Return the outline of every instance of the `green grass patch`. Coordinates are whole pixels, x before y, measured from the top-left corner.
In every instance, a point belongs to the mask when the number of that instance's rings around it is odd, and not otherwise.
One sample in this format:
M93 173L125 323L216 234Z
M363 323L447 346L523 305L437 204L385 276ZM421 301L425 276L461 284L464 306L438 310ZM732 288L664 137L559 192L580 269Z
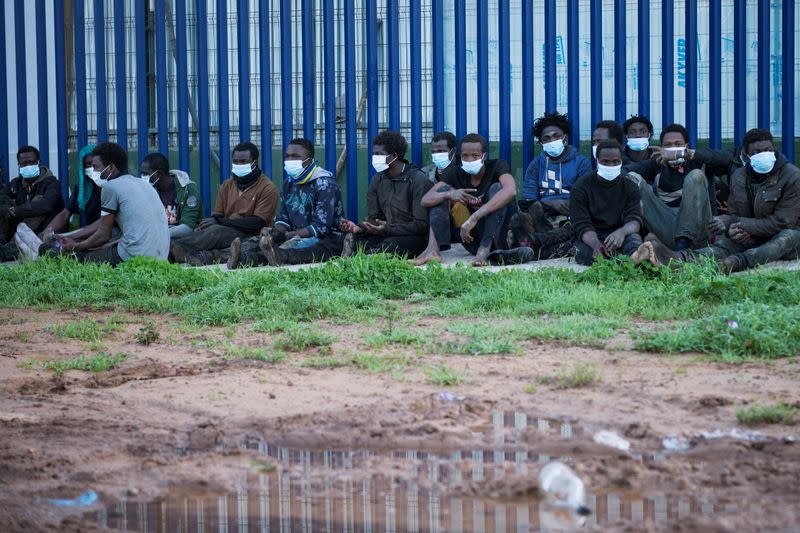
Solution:
M94 372L104 372L118 365L125 360L128 356L122 353L118 353L113 355L104 352L91 356L87 356L83 355L65 360L45 360L40 363L41 367L45 370L51 370L58 374L62 374L70 370L78 370Z
M485 339L473 339L467 342L458 342L451 341L436 344L435 349L437 353L450 354L461 354L478 356L481 355L506 354L519 354L519 348L513 341L506 339L500 339L489 338Z
M404 371L415 363L411 357L399 355L357 354L351 358L350 364L356 368L372 373L396 373Z
M792 424L797 416L797 409L782 402L773 405L761 404L753 404L746 407L737 408L734 412L739 423L749 426L764 424Z
M420 346L424 345L430 342L429 334L419 331L413 331L407 328L395 328L385 330L375 333L370 333L365 336L366 345L373 348L380 348L389 345Z
M562 366L556 374L541 376L536 380L538 384L552 386L558 389L580 388L587 387L599 381L599 376L595 366L587 363L575 363L569 368Z
M347 360L334 356L317 356L313 357L307 358L301 362L299 366L309 368L321 369L330 368L338 368L347 366L351 363Z
M121 331L123 327L123 321L116 314L103 321L96 320L91 318L83 319L63 324L51 324L46 327L47 330L62 338L70 338L86 342L98 342L112 333Z
M279 349L290 351L298 352L306 350L310 348L330 346L336 340L335 336L320 331L312 326L306 325L299 325L285 330L274 342L274 346Z
M441 386L453 386L461 384L466 380L467 376L466 372L455 370L443 364L427 365L423 370L423 372L430 383Z
M221 354L224 359L247 359L260 361L273 364L283 362L287 357L285 353L261 346L255 346L248 344L221 343L219 347L221 350Z

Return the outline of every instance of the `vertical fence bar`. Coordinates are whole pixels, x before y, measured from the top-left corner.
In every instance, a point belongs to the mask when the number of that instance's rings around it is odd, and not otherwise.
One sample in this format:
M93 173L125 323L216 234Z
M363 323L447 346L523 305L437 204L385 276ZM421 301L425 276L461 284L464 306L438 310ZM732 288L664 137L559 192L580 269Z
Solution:
M167 102L167 69L166 58L167 54L166 41L166 29L165 0L155 0L155 15L154 22L156 46L155 51L156 79L156 99L158 142L158 151L168 157L169 153L168 111Z
M621 124L626 120L627 110L627 83L626 30L626 0L615 0L614 48L615 68L615 120Z
M261 107L260 111L261 133L261 166L271 174L273 165L272 148L273 144L272 127L272 82L271 59L272 55L271 40L271 13L270 6L271 0L259 0L259 53L260 75L260 89ZM335 104L334 107L334 125L335 129Z
M568 52L567 64L568 70L568 90L567 95L568 107L568 111L572 124L572 129L569 141L571 145L579 149L580 147L580 85L579 68L580 64L579 37L579 2L570 2L568 5L567 53Z
M522 64L522 113L523 117L522 134L523 141L522 148L523 168L533 157L533 139L530 131L534 118L534 47L533 6L531 2L522 2L521 22L522 26Z
M17 119L18 141L19 147L28 144L27 103L27 84L25 75L17 75L16 79L17 99ZM17 70L20 70L22 65L26 64L25 55L25 40L23 32L25 27L25 23L24 4L23 0L15 0L14 7L15 29L17 33L15 41L15 57Z
M0 127L0 183L6 184L12 177L10 174L8 127ZM0 82L0 124L8 124L8 97L6 80L5 79ZM7 72L6 61L6 49L4 41L0 47L0 72L4 73ZM6 28L5 7L0 7L0 27ZM56 24L56 42L60 32L63 42L64 32L64 25ZM55 3L56 14L60 11L63 15L63 5L59 5L60 1ZM64 191L64 175L60 172L59 176L62 181L62 194ZM58 52L58 41L56 43Z
M795 48L795 3L787 1L782 4L782 79L782 144L782 151L789 161L795 163L795 148L794 144L795 134L795 89L794 80Z
M476 20L477 32L477 132L489 141L489 87L488 44L489 40L488 31L488 0L477 2L477 16Z
M227 0L217 0L217 38L218 112L219 138L219 150L220 172L219 177L220 183L230 175L230 155L231 151L229 105L229 98L228 47L228 29Z
M38 115L38 145L41 155L42 161L45 165L50 166L49 157L49 113L45 112L48 108L47 61L47 43L46 41L48 33L45 29L45 22L44 17L37 17L36 24L36 38L37 72L39 82L37 85L38 106L39 110ZM44 0L36 0L36 13L45 13L45 7Z
M411 110L411 158L414 163L420 166L422 165L422 115L421 84L421 9L420 0L410 0L410 22L411 56L410 60L411 74L411 96L410 100Z
M335 51L334 6L333 0L323 0L324 50L324 92L325 138L325 160L326 168L334 173L337 156L336 105L335 107L336 94ZM368 121L372 121L371 114Z
M75 75L76 91L77 142L79 149L87 144L88 134L87 99L86 74L85 29L85 7L84 0L75 0L73 8L74 46Z
M662 4L662 127L674 122L674 64L673 60L674 56L674 0L664 0Z
M592 128L598 121L603 120L602 53L603 48L602 33L602 0L590 0L590 18L591 52L590 68L591 116Z
M104 0L95 0L94 5L94 26L95 48L95 63L96 75L95 79L96 101L97 137L99 141L108 141L106 84L105 28Z
M354 25L348 22L355 20L354 0L344 0L345 40L345 89L346 139L345 147L347 160L347 211L349 220L356 220L358 216L358 172L356 122L357 118L356 102L355 63L355 30Z
M116 140L127 152L128 148L127 127L127 98L126 57L126 46L125 39L126 35L125 20L124 0L114 0L114 20L115 76L116 98L115 102L116 112Z
M387 51L388 59L388 72L389 82L388 101L390 129L396 131L400 131L400 76L399 49L398 4L398 0L387 0L386 8L387 12L387 33L388 47Z
M510 51L510 8L508 0L499 0L498 18L499 74L499 105L500 147L500 157L511 165L511 113L510 90L511 74Z
M137 166L141 164L142 159L146 156L149 149L148 128L148 101L147 56L146 27L147 3L136 4L135 12L136 54L136 80L135 84L136 94L137 136L137 153L138 157ZM81 109L79 105L77 109L79 124L79 146L84 146L86 142L80 142L80 129ZM77 32L76 35L76 71L77 69L77 60L80 55L77 49ZM83 115L85 118L85 103Z
M686 117L686 127L689 133L689 140L690 146L696 147L697 143L698 114L697 55L697 0L687 0L686 5L685 36L685 71Z
M188 111L189 107L188 100L189 91L188 84L187 40L186 29L186 0L175 0L176 49L177 105L177 127L179 168L188 172L190 168L189 147L189 128ZM203 80L197 85L201 85L207 81Z
M237 45L239 89L239 137L241 141L249 141L251 129L250 108L250 76L249 19L248 0L238 0L237 12L238 28L238 40ZM308 17L313 23L313 13L309 13ZM268 169L268 175L272 169Z
M293 105L292 92L293 88L292 77L292 60L291 11L291 0L281 0L280 22L281 44L281 87L282 123L282 147L284 150L293 136ZM346 18L347 21L355 20Z
M441 132L444 128L444 80L443 35L444 31L443 22L443 14L442 0L432 0L432 52L433 58L432 62L433 70L432 74L433 108L433 129L434 133Z
M466 59L465 55L466 47L465 0L455 0L455 61L456 71L455 80L456 84L455 88L456 108L456 135L460 140L467 132L466 95Z
M369 157L365 163L366 173L370 180L374 172L371 165L372 141L378 133L379 123L378 68L377 35L378 27L377 2L367 1L365 27L367 48L366 52L367 62L367 132L368 140L366 148Z
M742 75L746 70L746 0L734 0L734 72L740 74L734 76L734 142L737 147L741 142L746 129L747 114L746 107L746 76Z
M54 32L55 46L56 122L58 159L57 164L57 169L62 195L65 199L69 193L68 142L68 119L66 69L66 40L65 24L55 24ZM7 133L4 128L0 128L1 132L0 137L0 168L7 170L7 160L8 146ZM5 92L5 83L0 83L3 88L0 94L0 124L7 124L7 114ZM65 21L64 3L57 0L54 4L54 21ZM5 48L0 46L0 72L5 72ZM0 8L0 27L4 27L4 10Z
M638 84L638 114L649 118L650 112L650 11L649 0L638 0L638 76L637 80Z
M302 20L302 32L303 54L302 62L303 70L303 108L304 136L313 143L315 139L315 86L316 82L315 77L314 55L315 51L314 44L314 33L315 13L314 0L304 0L302 5L304 16Z
M770 95L770 16L771 2L764 0L758 2L757 30L758 32L758 46L757 50L758 58L757 76L758 82L758 127L768 129L770 128L770 107L771 102ZM790 0L786 0L783 4L791 3ZM792 70L794 65L788 65Z
M198 89L198 118L199 156L200 181L199 186L205 216L209 215L211 211L210 137L209 116L210 112L208 54L208 29L207 0L198 0L197 5L197 67Z
M721 133L722 129L721 118L721 102L722 98L721 83L721 0L710 0L709 21L709 128L709 141L711 149L721 149Z
M544 73L545 97L545 110L548 114L557 110L557 88L555 56L556 52L556 4L555 0L545 0L544 9L544 20L545 32L544 39L544 62L545 66Z

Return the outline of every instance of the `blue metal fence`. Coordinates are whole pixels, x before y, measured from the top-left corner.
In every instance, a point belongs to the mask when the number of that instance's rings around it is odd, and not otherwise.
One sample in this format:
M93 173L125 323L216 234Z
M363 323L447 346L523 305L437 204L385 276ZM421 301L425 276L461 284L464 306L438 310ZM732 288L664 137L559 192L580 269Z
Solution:
M692 136L717 148L730 141L738 142L746 130L757 125L770 128L782 141L781 150L794 161L799 64L795 48L799 36L795 3L748 0L581 0L569 2L550 0L154 0L4 0L0 13L5 47L0 47L0 124L0 166L3 181L16 174L16 147L29 142L41 147L43 163L53 165L67 193L68 155L90 141L113 139L137 153L133 165L153 149L172 154L178 167L190 171L199 183L204 206L209 210L218 182L228 176L231 144L250 138L262 147L262 166L270 173L288 139L303 135L324 146L324 163L344 177L349 216L363 203L364 184L371 174L369 140L382 128L400 129L410 141L409 159L422 166L424 147L433 133L447 128L460 136L476 130L493 141L492 155L510 159L517 174L533 156L535 145L529 131L535 117L546 111L567 111L575 122L571 143L587 140L594 121L610 118L622 121L632 112L650 115L657 129L674 120L686 123ZM37 20L35 37L22 31L28 20Z

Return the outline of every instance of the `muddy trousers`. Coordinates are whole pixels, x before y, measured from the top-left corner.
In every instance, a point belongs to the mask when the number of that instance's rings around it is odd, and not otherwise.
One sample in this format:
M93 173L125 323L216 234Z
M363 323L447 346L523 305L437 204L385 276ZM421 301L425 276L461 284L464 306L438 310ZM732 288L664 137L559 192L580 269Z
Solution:
M726 236L720 236L713 245L694 251L695 255L712 255L719 261L733 255L737 255L746 262L747 268L751 268L771 262L781 260L794 260L800 258L800 230L792 229L784 229L767 241L747 246L739 244ZM694 259L693 254L686 259Z
M280 263L285 265L304 264L318 262L323 262L341 255L343 246L344 236L340 235L331 235L321 238L313 245L306 248L298 248L286 249L276 246L274 250ZM259 237L251 237L241 242L240 266L260 266L268 264L268 260L259 247Z
M252 235L230 227L216 224L201 230L195 231L190 235L173 240L171 247L171 256L176 262L183 263L190 259L193 264L213 264L227 261L231 242L236 238L244 239Z
M633 233L626 236L620 248L616 251L614 255L632 255L639 247L642 243L641 236L637 233ZM595 260L592 256L593 250L580 239L575 239L575 245L577 249L576 258L576 262L582 265L591 266ZM601 242L605 240L614 230L597 231L598 237Z
M355 234L355 248L362 250L364 254L389 253L401 256L415 257L421 253L426 247L427 243L427 239L425 235L409 235L387 236L360 234Z
M475 255L479 248L483 247L491 250L508 248L506 237L509 228L510 220L517 211L516 202L512 201L505 206L491 213L478 221L472 232L473 241L469 243L462 243L466 250ZM438 205L430 208L429 213L430 226L441 250L445 250L450 247L455 233L450 214L450 201L443 201ZM499 183L495 183L489 189L486 196L487 203L502 187ZM450 186L446 185L438 190L443 191L451 190Z
M68 257L73 257L80 262L89 263L106 263L112 266L116 266L124 261L118 253L118 245L116 244L82 252L68 252L57 250L50 245L43 245L39 249L40 255L47 255L53 257L61 256Z

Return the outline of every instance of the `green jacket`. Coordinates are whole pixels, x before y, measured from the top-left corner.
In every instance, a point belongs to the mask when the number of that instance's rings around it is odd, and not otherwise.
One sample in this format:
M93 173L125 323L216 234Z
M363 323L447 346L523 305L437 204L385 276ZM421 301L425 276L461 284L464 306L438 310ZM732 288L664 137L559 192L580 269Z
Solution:
M171 170L170 174L176 178L176 194L175 198L176 216L179 224L184 224L192 228L196 227L202 219L202 208L199 189L198 185L191 180L187 173L179 170Z

